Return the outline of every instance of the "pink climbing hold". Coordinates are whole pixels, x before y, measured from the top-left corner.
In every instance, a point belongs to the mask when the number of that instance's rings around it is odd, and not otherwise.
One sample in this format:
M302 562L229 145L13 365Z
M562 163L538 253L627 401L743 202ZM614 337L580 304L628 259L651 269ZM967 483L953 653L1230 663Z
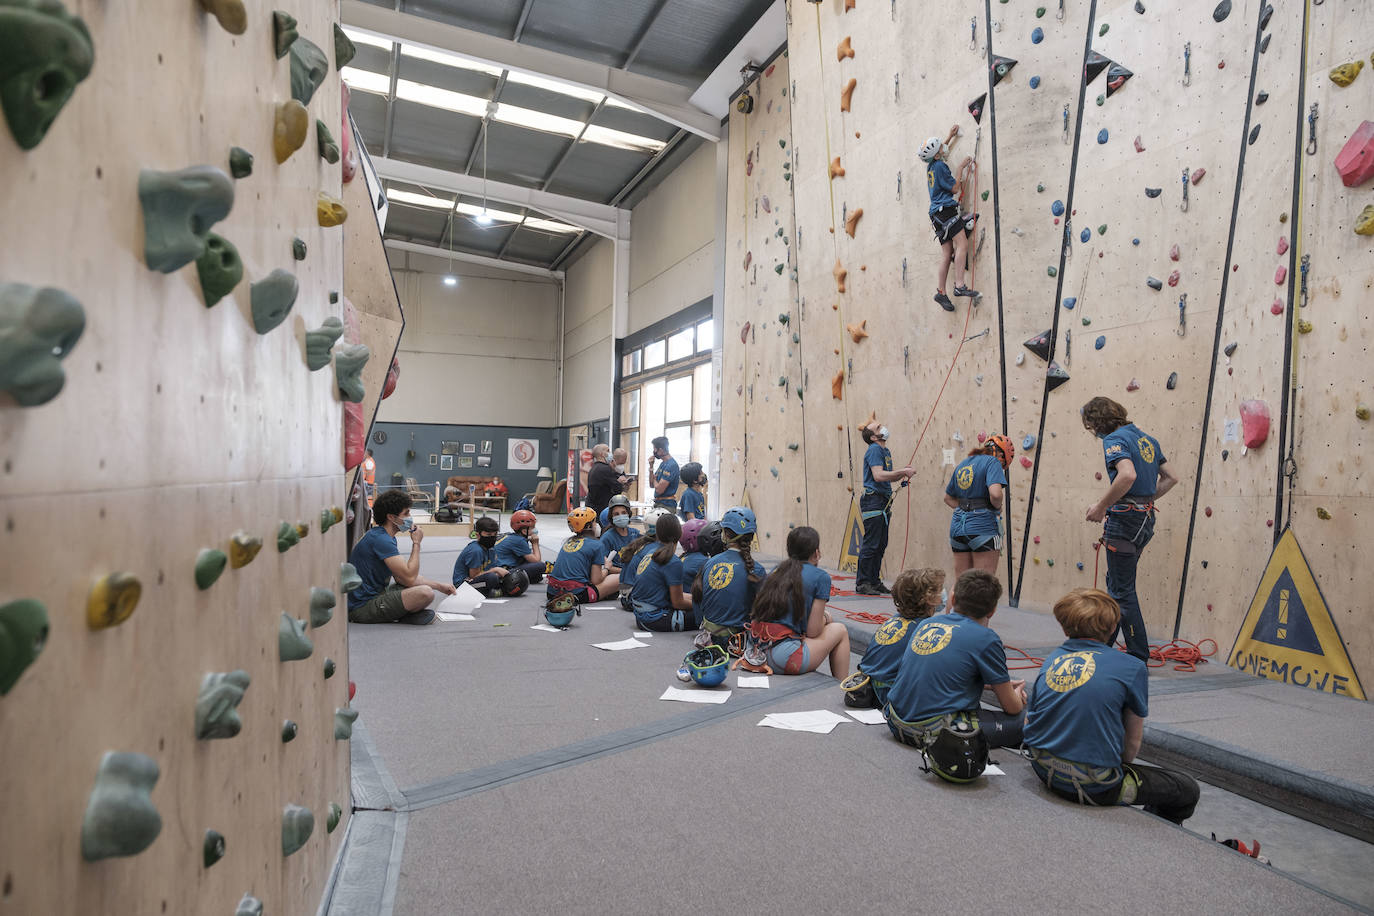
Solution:
M1276 298L1272 304L1270 309L1271 313L1276 316L1282 314L1284 310L1283 304L1281 299Z
M1272 528L1274 524L1274 523L1273 519L1268 519L1266 522L1267 527Z
M1036 545L1040 544L1040 537L1036 535L1033 539L1034 544L1036 544Z
M1126 387L1127 392L1133 392L1139 390L1140 386L1138 380L1133 378Z
M1240 408L1243 431L1243 440L1246 447L1250 449L1257 448L1267 440L1271 422L1270 410L1267 402L1255 399L1242 402Z
M986 431L985 433L980 431L977 436L977 439L980 444L985 442L987 437Z
M1140 134L1134 138L1134 148L1137 153L1143 152L1145 148L1144 148Z
M1203 178L1207 173L1205 168L1198 168L1191 174L1191 184L1195 186L1198 185Z
M1033 463L1028 457L1022 456L1020 459L1022 466L1027 469L1031 468Z
M1276 285L1282 285L1285 281L1287 277L1287 267L1282 265L1277 268L1275 276L1275 281Z
M1366 120L1362 122L1334 160L1345 187L1355 187L1374 177L1374 122Z
M1095 475L1095 479L1099 481L1102 479L1102 473L1100 472L1096 472Z
M766 195L761 198L760 202L761 206L765 213L771 213L771 204L769 199Z
M746 253L746 255L744 259L743 266L746 271L748 270L751 264L752 260L752 251Z
M1180 272L1176 270L1169 275L1167 282L1170 287L1176 287L1180 280Z
M1277 255L1283 255L1288 251L1290 246L1287 237L1280 237L1277 244Z
M1181 254L1180 247L1175 243L1170 250L1169 256L1171 260L1176 262L1180 260Z
M1213 513L1212 507L1208 506L1204 508L1204 512L1205 516L1210 518Z

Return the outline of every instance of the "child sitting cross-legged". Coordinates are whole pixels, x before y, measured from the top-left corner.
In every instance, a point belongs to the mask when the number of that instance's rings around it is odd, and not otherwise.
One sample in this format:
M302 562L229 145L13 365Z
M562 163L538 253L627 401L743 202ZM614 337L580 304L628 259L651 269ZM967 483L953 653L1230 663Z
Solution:
M842 683L845 705L854 708L882 708L887 702L888 689L896 676L904 653L920 621L938 612L942 605L941 593L945 579L945 571L935 568L905 569L893 583L893 601L898 614L879 627L862 658L857 672Z

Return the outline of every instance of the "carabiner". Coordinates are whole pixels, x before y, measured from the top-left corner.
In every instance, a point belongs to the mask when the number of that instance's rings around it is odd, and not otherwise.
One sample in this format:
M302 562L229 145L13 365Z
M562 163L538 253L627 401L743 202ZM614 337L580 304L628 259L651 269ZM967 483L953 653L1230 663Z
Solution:
M1309 140L1306 149L1307 155L1315 155L1317 151L1317 142L1316 127L1319 113L1318 102L1313 102L1310 107L1308 118L1309 130Z
M971 50L977 50L977 19L976 16L971 19L971 36L969 48Z

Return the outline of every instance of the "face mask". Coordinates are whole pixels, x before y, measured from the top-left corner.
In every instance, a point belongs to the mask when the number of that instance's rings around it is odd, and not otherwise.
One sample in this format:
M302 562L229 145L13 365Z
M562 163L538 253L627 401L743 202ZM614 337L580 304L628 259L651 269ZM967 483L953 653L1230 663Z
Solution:
M477 539L479 544L484 548L492 548L498 539L496 534L495 534L481 536Z
M617 474L624 474L625 470L625 464L620 464L616 465L612 465Z
M887 439L889 431L885 426L879 428L878 437L881 439Z
M630 518L626 515L613 517L612 523L615 528L623 530L629 528Z
M941 596L941 604L944 608L948 606L948 592L947 588L942 589Z
M408 532L413 530L414 526L414 520L408 517L400 519L398 530L401 532Z

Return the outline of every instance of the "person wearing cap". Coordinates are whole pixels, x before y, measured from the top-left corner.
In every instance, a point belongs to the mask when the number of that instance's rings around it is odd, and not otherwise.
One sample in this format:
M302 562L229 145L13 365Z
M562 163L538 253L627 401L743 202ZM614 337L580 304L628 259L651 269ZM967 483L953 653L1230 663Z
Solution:
M675 514L677 510L677 493L680 482L680 472L678 463L669 453L669 440L661 435L652 440L652 456L649 463L650 476L654 486L654 506ZM654 468L655 461L661 461L656 472Z
M860 510L863 529L863 538L858 560L856 592L862 595L884 595L892 593L881 580L881 568L888 541L888 529L891 511L892 491L891 482L899 480L904 484L915 473L911 465L894 471L891 454L886 445L889 430L872 417L861 429L862 438L868 445L863 461L863 495L860 501Z

